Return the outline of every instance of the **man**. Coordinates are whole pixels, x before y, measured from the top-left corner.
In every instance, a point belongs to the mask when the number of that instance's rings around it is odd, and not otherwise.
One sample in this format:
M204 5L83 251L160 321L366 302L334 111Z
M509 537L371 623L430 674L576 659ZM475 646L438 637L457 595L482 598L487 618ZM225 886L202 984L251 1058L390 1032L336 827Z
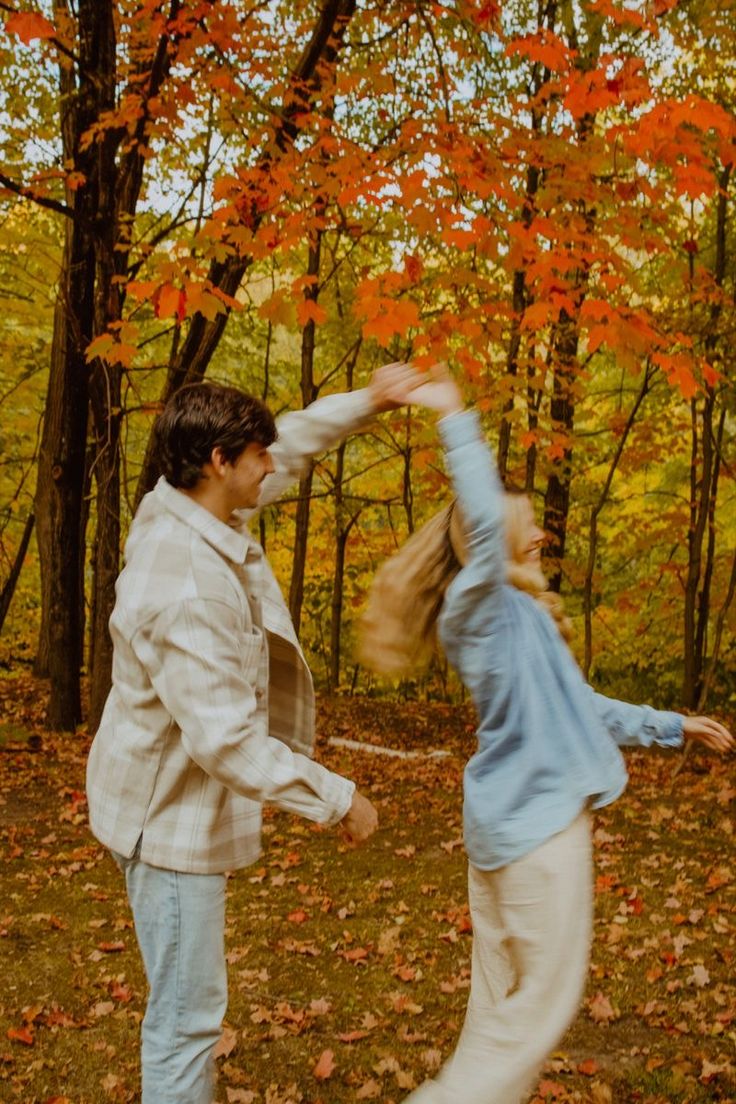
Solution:
M397 363L378 370L366 390L323 398L305 410L285 415L276 426L266 405L236 389L203 382L183 389L170 400L156 427L163 477L142 502L131 527L110 626L114 647L112 688L88 759L87 788L92 832L113 852L124 873L150 990L142 1031L142 1103L150 1104L210 1104L213 1093L212 1051L219 1038L227 997L224 933L225 872L252 864L260 854L261 805L265 801L325 825L340 825L355 843L364 841L378 825L374 808L350 782L312 761L314 704L312 682L282 595L261 549L246 529L252 510L275 500L300 475L306 461L394 404L386 396L409 369Z

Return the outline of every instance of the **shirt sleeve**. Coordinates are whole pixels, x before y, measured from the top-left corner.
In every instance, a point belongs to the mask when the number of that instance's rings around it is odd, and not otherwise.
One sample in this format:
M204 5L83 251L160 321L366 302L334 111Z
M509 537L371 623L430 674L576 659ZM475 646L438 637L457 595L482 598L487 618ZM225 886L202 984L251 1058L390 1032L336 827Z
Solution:
M377 413L368 388L353 392L331 395L319 399L303 410L286 413L277 420L278 438L269 450L276 469L263 480L259 500L259 508L275 501L306 472L309 459L337 445L348 435L372 421Z
M142 626L132 641L134 651L148 673L157 696L181 732L181 740L188 755L204 771L225 786L257 802L267 802L316 822L337 824L350 809L355 785L268 735L266 709L260 709L256 675L265 644L260 631L243 632L239 613L224 602L199 598L181 602L159 614L152 623Z
M439 428L445 451L447 465L461 513L468 554L468 562L454 579L447 591L443 616L443 626L450 631L461 631L465 634L488 630L489 600L506 580L506 543L502 486L476 412L465 410L447 416L439 421Z
M596 711L611 736L619 746L641 746L648 747L654 744L664 747L680 747L683 742L683 716L677 712L657 710L647 705L636 705L609 698L590 689Z

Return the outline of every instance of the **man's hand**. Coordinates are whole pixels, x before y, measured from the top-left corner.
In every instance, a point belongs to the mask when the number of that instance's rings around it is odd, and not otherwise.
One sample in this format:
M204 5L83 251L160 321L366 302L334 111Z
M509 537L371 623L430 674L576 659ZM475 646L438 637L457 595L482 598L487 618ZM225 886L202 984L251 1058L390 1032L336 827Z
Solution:
M730 731L718 722L708 717L700 716L692 717L684 716L683 721L683 735L686 740L697 741L712 750L722 753L733 751L736 746L736 742Z
M400 407L410 401L407 397L411 389L412 384L416 385L417 378L421 378L421 374L409 364L402 362L394 362L383 366L374 371L368 386L375 407L378 412L382 412Z
M437 412L442 417L462 410L464 406L462 394L445 363L436 364L427 372L420 371L411 365L399 362L383 366L375 371L368 387L377 410L382 411L410 404L422 405Z
M378 815L372 803L356 790L350 809L340 823L344 832L350 841L357 844L363 842L371 836L378 826Z

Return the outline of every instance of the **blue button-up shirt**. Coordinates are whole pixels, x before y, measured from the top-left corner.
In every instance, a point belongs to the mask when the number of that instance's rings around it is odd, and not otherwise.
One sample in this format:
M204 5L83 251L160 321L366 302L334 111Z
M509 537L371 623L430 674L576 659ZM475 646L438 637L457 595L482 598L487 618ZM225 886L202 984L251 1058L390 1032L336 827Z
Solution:
M475 411L464 411L441 419L440 426L449 470L463 515L469 560L449 586L439 622L439 635L445 653L472 695L479 717L477 750L466 766L464 781L465 846L471 863L481 869L495 869L518 859L572 823L586 803L598 808L615 800L625 788L628 774L618 745L682 744L682 715L617 701L595 693L585 680L550 614L533 597L506 583L507 555L504 527L504 493Z

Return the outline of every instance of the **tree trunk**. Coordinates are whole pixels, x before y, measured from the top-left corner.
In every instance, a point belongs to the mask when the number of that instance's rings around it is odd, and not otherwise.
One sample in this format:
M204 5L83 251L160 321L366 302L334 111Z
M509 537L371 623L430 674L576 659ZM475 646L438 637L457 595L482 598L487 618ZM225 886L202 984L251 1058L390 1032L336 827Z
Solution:
M514 271L512 296L513 314L506 363L506 377L511 391L504 404L503 413L500 424L497 454L497 464L501 480L506 480L510 452L512 423L509 417L514 407L514 388L519 366L519 355L521 347L521 325L524 312L531 301L527 281L525 268ZM542 172L535 166L531 166L527 169L526 190L521 218L522 223L527 229L533 219L535 198L538 191ZM535 65L533 83L537 90L550 74L539 65ZM539 129L538 112L532 112L532 127L535 132Z
M512 425L510 416L514 407L514 386L518 371L519 352L521 345L521 323L527 301L526 274L524 270L516 270L513 277L513 316L506 363L506 380L511 391L504 403L502 417L500 423L497 453L497 465L501 480L505 481L507 477ZM530 179L531 169L526 179ZM526 209L531 210L531 205ZM525 216L523 221L527 221Z
M294 543L294 555L289 596L289 609L297 634L300 627L303 598L310 516L313 466L310 462L308 473L300 480ZM301 386L302 407L307 408L318 395L314 379L315 323L311 317L306 323L302 332L301 361ZM322 231L317 231L310 245L308 254L307 273L310 280L305 292L305 300L316 303L319 292L319 277L321 254Z
M572 437L574 425L579 339L579 311L585 297L589 276L589 262L581 258L572 278L569 294L575 306L572 312L562 309L552 335L552 350L555 367L550 411L551 429L561 437L562 456L554 464L549 475L545 495L544 526L550 536L543 552L545 562L552 566L548 573L550 589L559 592L562 580L562 565L565 553L573 456ZM588 13L567 2L559 12L569 46L578 53L577 67L585 71L597 62L602 47L604 22L597 13ZM584 114L577 123L576 135L579 148L582 152L595 129L596 113ZM582 209L589 236L593 235L596 209L583 205ZM581 15L587 22L585 46L581 48L576 21Z
M142 186L148 141L146 129L152 106L171 69L175 51L167 31L160 35L152 60L146 49L135 67L133 85L144 92L134 143L128 143L117 166L116 159L120 146L121 131L108 130L98 144L98 232L96 236L96 267L94 337L106 332L111 324L122 319L124 298L123 289L127 277L132 225ZM114 604L114 588L119 569L121 485L120 468L121 397L122 369L120 364L94 360L90 378L93 448L92 468L96 489L96 515L89 654L89 728L97 728L111 682L112 648L108 624ZM108 111L114 107L116 90L116 45L114 24L110 20L102 47L104 54L100 59L100 99ZM181 6L181 0L170 0L169 19L174 20Z
M110 685L112 665L112 645L108 625L115 598L115 584L119 570L120 542L120 459L119 452L120 414L108 413L98 392L92 400L96 408L95 425L97 452L95 463L96 500L97 512L94 548L94 570L92 586L89 663L89 703L88 722L91 731L97 728ZM115 371L109 381L110 390L105 398L120 405L120 375ZM104 444L100 441L99 426L106 421L108 429L107 440ZM96 390L99 380L92 383Z
M544 392L543 387L529 381L527 388L527 428L530 433L536 433L539 421L539 413ZM524 489L530 497L534 494L538 448L536 440L532 440L526 451ZM532 352L527 374L530 381L536 376L537 370ZM549 355L546 362L549 367Z
M32 512L27 518L19 546L9 575L0 593L0 633L5 621L20 574L30 541L35 521L35 516Z
M706 707L707 699L712 679L719 658L723 631L736 591L736 549L734 549L728 586L725 600L716 618L713 643L710 655L701 682L699 696L695 708L698 713L702 712Z
M329 673L330 690L339 689L341 672L341 654L342 619L344 596L344 578L347 543L350 532L360 513L360 509L346 521L345 500L343 484L347 442L342 442L337 451L334 489L335 501L335 564L331 600ZM346 389L352 392L354 383L354 371L363 340L359 339L348 361L346 376Z
M514 390L519 368L519 356L521 348L521 324L524 312L533 300L527 282L526 268L520 267L513 273L512 292L513 316L506 362L506 375L510 392L503 406L503 415L500 423L497 456L498 469L502 480L506 480L511 446L512 423L509 417L514 407ZM525 191L521 214L522 225L528 229L534 216L536 198L543 175L539 166L532 164L527 167ZM539 62L535 62L532 67L529 85L529 102L534 104L542 87L550 80L551 72ZM539 32L554 31L557 14L557 2L538 2L537 20ZM531 131L534 136L538 136L541 130L542 117L539 108L531 107ZM528 473L526 486L530 486ZM527 469L530 460L527 454Z
M63 373L64 369L64 351L67 345L69 320L67 314L69 275L72 262L73 224L65 219L63 245L54 315L49 377L38 463L35 502L36 529L40 571L41 619L38 647L34 664L34 675L49 678L50 632L53 561L53 516L58 511L52 475L54 444L64 432L63 427L51 424L55 406L64 401ZM68 163L74 156L76 145L76 127L75 110L76 88L74 71L62 64L59 71L60 130L64 160ZM54 6L55 15L65 16L68 11L67 0L58 0ZM67 188L66 201L70 207L74 205L74 197Z
M70 69L61 68L62 135L65 158L72 161L84 180L74 193L68 191L67 202L75 214L67 229L55 316L49 380L40 453L36 503L41 567L47 604L43 626L48 652L48 671L50 679L49 724L53 729L69 730L82 720L80 682L83 653L84 491L89 372L84 352L95 331L95 289L100 178L99 150L93 142L81 150L81 137L114 102L109 93L110 42L114 45L114 14L111 0L80 0L78 7L79 66L76 77Z
M335 562L331 602L330 643L329 672L330 690L335 691L339 688L341 672L341 638L344 591L344 579L347 542L356 518L352 518L345 524L341 524L336 534L335 543Z
M87 367L78 334L91 334L91 289L88 236L75 227L69 248L69 268L61 273L60 301L55 312L49 380L39 458L35 509L38 520L38 549L43 583L41 591L46 601L42 625L44 647L37 668L43 671L45 659L50 680L49 724L52 729L71 730L81 721L80 679L83 650L83 494L87 421Z
M712 394L706 398L701 415L696 399L691 405L690 518L687 537L688 559L684 598L684 643L682 701L687 708L693 708L699 696L702 671L702 656L699 649L699 625L698 621L699 589L703 565L703 545L712 490L713 466L714 461L711 436L712 424Z
M556 365L553 384L553 394L550 406L551 424L553 432L564 435L565 441L562 457L555 464L548 478L544 508L544 527L550 538L544 550L544 558L552 566L548 574L550 589L559 592L562 579L562 564L565 552L572 469L572 435L574 423L575 403L574 391L575 379L575 367L578 345L578 330L574 320L563 313L560 318L558 338L555 343Z
M96 487L96 516L89 655L89 700L88 723L91 731L97 728L111 681L112 649L108 623L114 604L114 589L119 567L120 543L120 485L121 365L97 360L91 365L90 392L94 454L93 469ZM118 181L116 165L117 136L110 131L98 145L98 232L96 236L94 336L104 333L110 322L119 320L123 311L120 283L115 281L116 274L123 279L128 250L115 250L118 244ZM116 51L115 28L111 17L106 26L99 61L103 84L98 92L105 110L111 110L115 102L115 67ZM133 210L137 204L141 180L128 198Z
M687 708L695 709L703 696L710 614L710 595L715 555L715 516L720 470L720 460L726 413L724 408L718 420L718 430L715 429L715 409L717 394L715 387L706 385L702 407L696 397L691 404L690 518L688 532L688 563L685 585L682 701ZM726 235L727 231L728 193L732 170L730 164L722 170L716 210L716 249L714 281L719 288L723 288L727 263ZM706 356L714 357L719 341L719 326L722 310L720 302L716 301L711 307L705 342Z

